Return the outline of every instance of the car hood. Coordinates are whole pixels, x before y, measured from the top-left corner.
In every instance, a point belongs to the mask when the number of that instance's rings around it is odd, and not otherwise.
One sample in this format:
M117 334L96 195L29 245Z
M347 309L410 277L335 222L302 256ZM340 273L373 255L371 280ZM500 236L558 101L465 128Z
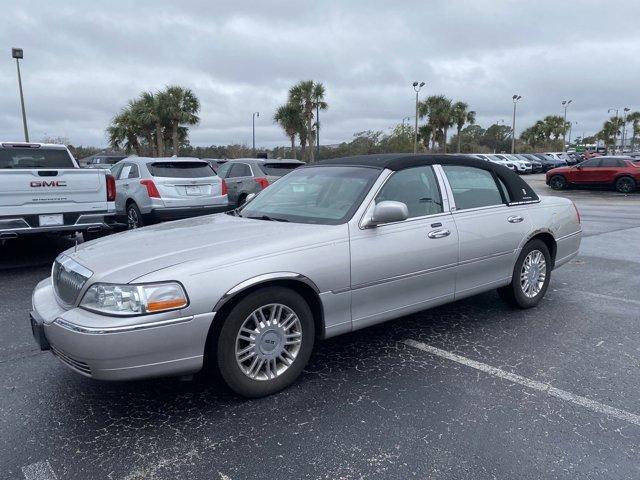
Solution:
M121 233L79 245L64 253L94 272L92 280L116 283L128 283L150 273L187 262L213 262L221 266L267 254L273 254L301 246L308 246L329 240L342 230L320 225L289 223L250 219L223 214L218 214L165 223Z

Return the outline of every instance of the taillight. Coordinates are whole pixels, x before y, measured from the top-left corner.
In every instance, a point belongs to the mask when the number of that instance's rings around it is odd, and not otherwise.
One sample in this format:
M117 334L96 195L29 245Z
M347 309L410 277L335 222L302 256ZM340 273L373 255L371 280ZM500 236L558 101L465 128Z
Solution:
M221 188L221 195L227 195L228 193L228 188L226 183L224 179L222 179Z
M260 177L258 178L254 178L255 181L260 185L261 189L263 189L269 186L269 182L266 178Z
M581 224L581 220L580 213L575 203L573 203L573 204L577 217L578 224Z
M148 195L151 198L161 198L161 196L155 184L152 180L141 180L140 183L146 187Z
M106 183L107 197L107 201L110 202L115 201L116 197L116 187L115 178L111 175L106 175Z

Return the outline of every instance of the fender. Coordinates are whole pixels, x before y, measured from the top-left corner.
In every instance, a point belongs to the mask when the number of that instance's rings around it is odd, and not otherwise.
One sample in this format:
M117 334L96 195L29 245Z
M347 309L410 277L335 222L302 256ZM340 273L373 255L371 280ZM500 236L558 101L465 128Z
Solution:
M256 276L246 280L236 285L226 292L215 305L213 311L216 312L228 301L237 294L249 288L259 284L274 280L293 280L300 281L311 287L319 296L320 292L316 284L307 277L301 274L293 272L273 272Z

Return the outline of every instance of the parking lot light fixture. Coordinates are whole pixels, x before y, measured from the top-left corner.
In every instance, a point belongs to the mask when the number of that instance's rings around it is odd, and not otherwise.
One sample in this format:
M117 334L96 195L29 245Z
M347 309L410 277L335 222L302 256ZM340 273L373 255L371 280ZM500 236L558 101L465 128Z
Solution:
M516 107L517 103L522 97L521 95L515 94L512 97L513 103L513 107L512 128L512 142L511 153L514 154L515 152L515 127L516 111Z
M564 100L561 102L564 109L564 114L563 135L563 147L562 151L566 153L566 142L567 120L567 109L568 107L572 102L571 98L570 100Z
M253 133L252 134L252 147L253 155L255 156L256 151L255 142L255 120L256 116L259 117L259 112L254 112L252 118L252 129Z
M12 48L12 58L16 59L18 81L20 98L22 114L24 134L25 138L25 142L29 143L29 137L27 125L25 106L24 99L22 84L21 80L20 61L23 57L23 49L19 48Z
M419 93L422 87L425 86L425 82L418 82L416 81L412 83L415 93L415 119L414 142L414 154L417 154L417 143L418 121L418 111L419 97Z

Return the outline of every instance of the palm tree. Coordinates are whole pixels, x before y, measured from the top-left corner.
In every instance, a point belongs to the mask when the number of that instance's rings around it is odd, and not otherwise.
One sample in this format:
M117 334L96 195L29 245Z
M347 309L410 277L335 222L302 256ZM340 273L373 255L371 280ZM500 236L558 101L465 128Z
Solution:
M274 115L274 122L278 123L282 128L291 141L291 149L293 158L296 158L295 145L295 140L296 136L300 131L304 125L301 111L298 105L288 103L279 107Z
M430 142L432 138L433 132L433 126L429 124L426 124L419 127L418 132L418 137L428 151L430 146Z
M190 89L186 89L178 86L168 86L165 92L166 97L162 103L165 105L164 110L165 114L170 126L172 146L174 155L178 155L179 141L179 127L186 125L196 125L199 121L198 115L200 108L200 104L196 96Z
M452 107L452 114L454 122L457 128L457 152L460 153L461 151L461 131L465 124L474 124L475 120L476 112L468 110L468 105L464 102L459 101L454 103Z
M123 145L126 152L129 153L133 149L139 157L141 153L140 143L138 138L141 128L138 118L129 105L112 119L111 125L107 129L107 133L110 145L115 149L120 149Z
M628 123L632 123L631 151L633 151L635 144L636 135L640 135L640 112L636 111L627 115L626 119Z
M527 143L533 147L539 144L544 143L547 138L547 127L544 121L538 120L534 125L522 131L520 138Z
M314 163L314 151L313 147L315 143L317 129L319 128L319 124L313 122L316 110L327 110L328 104L324 101L325 89L321 83L317 83L312 80L300 81L289 90L289 103L293 104L299 107L302 113L302 117L304 121L305 139L308 140L309 148L307 156L310 163ZM303 136L301 134L301 145Z
M554 115L549 115L543 119L546 129L546 134L547 140L551 140L551 135L553 135L556 141L562 135L566 132L567 126L562 116Z
M165 155L163 127L169 122L166 113L168 100L166 92L159 92L155 93L149 92L142 92L139 102L139 109L141 120L152 125L154 130L155 143L156 143L154 151L155 156L161 157Z
M434 95L429 97L419 104L419 117L428 116L428 124L432 125L433 131L432 138L440 143L444 153L446 153L447 130L454 124L454 120L452 112L452 101L443 95Z
M613 117L609 120L603 123L603 127L600 131L596 133L596 138L603 141L608 149L615 149L615 145L617 137L619 133L620 128L619 123L615 117Z

